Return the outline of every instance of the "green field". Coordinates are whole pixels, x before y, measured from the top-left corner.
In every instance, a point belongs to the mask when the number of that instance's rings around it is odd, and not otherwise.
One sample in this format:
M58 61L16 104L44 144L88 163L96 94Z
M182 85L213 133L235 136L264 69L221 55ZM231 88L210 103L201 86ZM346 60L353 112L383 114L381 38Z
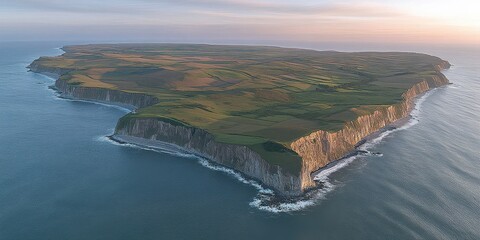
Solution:
M61 77L70 83L90 87L110 88L124 91L145 93L156 96L160 100L158 104L141 109L126 117L159 117L206 130L215 136L218 142L246 145L274 164L289 166L300 157L289 149L289 143L316 130L336 131L342 128L346 122L353 120L359 115L369 113L378 108L400 102L402 93L416 83L438 73L433 66L443 62L439 58L423 54L390 52L381 53L367 52L358 53L326 52L298 49L270 47L168 44L114 44L110 45L85 45L64 47L65 54L57 57L41 57L36 63L45 66L65 69L69 72Z

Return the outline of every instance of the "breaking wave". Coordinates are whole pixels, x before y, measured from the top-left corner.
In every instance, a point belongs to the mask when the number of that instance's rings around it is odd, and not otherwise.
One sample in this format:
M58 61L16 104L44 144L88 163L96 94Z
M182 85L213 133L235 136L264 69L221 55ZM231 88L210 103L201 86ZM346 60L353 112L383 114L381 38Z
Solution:
M372 148L384 140L389 135L397 131L407 129L415 125L419 122L420 108L422 104L436 89L427 92L416 100L414 108L411 112L408 121L401 126L398 127L388 128L375 134L369 139L359 146L358 145L356 153L332 163L314 175L314 180L319 184L319 188L311 191L307 193L303 196L297 199L283 200L277 200L276 196L269 194L261 194L260 192L250 204L252 206L262 210L277 213L299 211L320 203L322 199L325 199L328 193L334 190L341 183L336 183L330 176L334 173L347 166L356 159L361 157L372 156L380 157L384 154L376 152L371 152Z
M56 93L55 98L55 100L60 100L65 101L76 102L89 103L93 104L107 107L112 108L114 108L123 112L128 113L132 112L132 109L126 108L128 107L123 107L119 105L112 104L95 101L86 100L76 99L65 98L60 96L60 94ZM52 89L52 91L57 91Z
M115 145L128 147L168 154L174 156L190 158L194 158L198 160L199 164L212 170L222 172L230 175L242 183L250 185L254 187L262 194L269 194L273 195L274 191L261 185L261 184L256 181L243 176L240 172L234 170L214 163L200 156L190 153L178 151L177 149L171 149L167 147L163 148L156 146L147 146L149 145L141 146L136 144L119 142L112 139L108 136L103 136L103 135L95 138L96 141L109 143Z
M132 109L127 107L122 106L119 104L115 104L97 101L92 100L88 100L76 99L62 97L60 93L52 86L47 86L47 89L52 92L53 92L53 96L54 100L64 101L75 102L89 103L103 106L117 109L122 111L128 113L132 112ZM49 79L51 79L55 80L55 79L45 75L41 75Z
M254 180L249 179L239 172L232 169L218 165L200 156L190 153L182 152L177 149L162 148L150 146L143 146L127 143L120 143L107 136L103 136L97 137L97 141L107 142L117 145L130 147L177 156L197 159L199 164L212 170L225 173L233 177L243 183L254 187L258 192L249 205L260 210L275 213L280 213L300 211L320 203L327 195L342 183L335 182L330 176L334 173L347 166L356 159L360 157L373 156L381 157L384 154L370 151L372 148L383 140L389 135L397 131L407 129L415 125L419 122L420 109L421 105L427 97L431 95L435 89L426 93L416 100L415 106L410 115L410 119L402 126L389 128L379 132L359 146L357 148L357 152L349 156L334 162L315 174L313 179L319 184L318 188L310 191L300 197L292 199L287 199L277 196L274 191L266 187ZM103 104L109 106L113 105Z
M103 136L99 136L94 139L96 141L108 143L119 146L127 147L144 150L167 154L180 157L193 158L202 159L202 158L196 155L191 153L183 152L176 150L177 149L161 148L156 146L140 145L132 143L129 143L121 142L114 140L109 136L105 136L101 135Z
M241 173L232 169L215 164L210 161L206 159L202 158L199 157L199 163L203 166L208 168L212 170L223 172L228 174L232 176L241 182L252 186L256 188L259 192L261 194L274 194L274 192L270 189L264 187L260 184L257 181L245 178Z
M103 142L108 143L119 146L124 146L128 147L139 148L139 147L133 144L125 143L121 143L111 139L109 136L105 136L103 135L101 136L95 137L94 141L95 140L99 142Z

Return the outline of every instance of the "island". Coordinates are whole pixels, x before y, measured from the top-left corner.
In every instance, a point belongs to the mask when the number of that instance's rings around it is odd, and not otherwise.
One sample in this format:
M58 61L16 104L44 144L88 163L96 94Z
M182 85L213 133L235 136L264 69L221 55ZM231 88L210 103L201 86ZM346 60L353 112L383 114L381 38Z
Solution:
M321 51L263 46L210 45L200 44L93 44L68 46L63 47L64 54L53 57L41 57L30 64L30 71L49 75L56 78L55 86L63 97L112 103L131 108L132 112L119 119L112 138L118 141L150 146L174 147L196 154L213 162L233 169L275 190L280 196L295 197L319 186L313 179L312 173L352 152L366 137L401 119L407 118L414 106L414 101L417 96L433 88L448 84L448 79L440 72L450 67L448 62L437 57L424 54L403 52L351 52Z

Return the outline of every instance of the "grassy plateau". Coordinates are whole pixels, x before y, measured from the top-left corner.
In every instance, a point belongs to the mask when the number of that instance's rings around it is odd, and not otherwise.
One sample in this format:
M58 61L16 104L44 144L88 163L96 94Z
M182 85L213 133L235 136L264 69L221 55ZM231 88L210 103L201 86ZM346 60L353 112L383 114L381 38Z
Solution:
M372 52L350 53L256 46L233 46L178 44L105 44L93 45L65 46L63 55L55 57L43 57L36 61L41 66L60 68L69 71L60 77L71 84L89 87L115 89L128 92L144 93L155 96L160 100L158 104L140 109L124 118L162 118L205 130L214 135L218 142L246 145L272 163L287 168L298 169L300 157L288 147L291 142L316 130L336 131L342 128L346 122L354 120L360 115L371 113L376 109L402 101L402 94L413 85L436 73L435 66L443 61L439 58L423 54L391 52Z

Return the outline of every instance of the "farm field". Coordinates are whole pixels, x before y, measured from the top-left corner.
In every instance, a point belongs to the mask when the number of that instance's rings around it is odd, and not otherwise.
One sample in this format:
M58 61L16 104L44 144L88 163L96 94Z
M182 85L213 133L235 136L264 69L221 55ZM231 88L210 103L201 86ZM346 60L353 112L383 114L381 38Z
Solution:
M345 123L383 107L400 102L405 91L413 85L437 73L434 66L442 62L439 58L423 54L391 52L372 52L350 53L257 46L232 46L176 44L105 44L93 45L65 46L63 55L56 57L43 57L36 61L42 66L68 70L61 78L70 84L88 87L115 89L128 92L145 93L159 98L159 104L140 109L123 118L161 118L189 126L204 129L214 135L217 141L248 146L270 162L296 169L299 156L289 149L289 143L316 130L336 131L341 129Z

